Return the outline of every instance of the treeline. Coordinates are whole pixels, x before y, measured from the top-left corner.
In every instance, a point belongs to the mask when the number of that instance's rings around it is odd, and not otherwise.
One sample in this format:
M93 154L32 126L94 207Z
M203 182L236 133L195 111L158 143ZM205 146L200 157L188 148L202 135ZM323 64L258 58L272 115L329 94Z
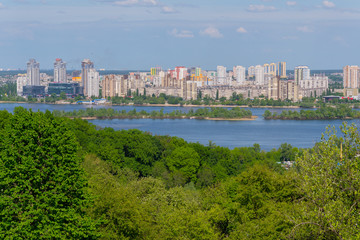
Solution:
M207 118L222 119L234 119L251 118L252 114L253 113L249 110L244 109L237 107L229 109L225 108L200 108L196 110L190 109L187 113L180 110L175 110L169 113L164 113L163 108L159 111L155 111L148 112L144 110L138 111L134 108L135 109L127 111L125 110L116 110L112 108L102 108L98 109L90 108L70 111L68 112L56 110L53 111L53 114L58 117L78 117L82 118L89 117L94 117L102 119L107 118L149 118L158 119L173 118L171 119L180 118L190 118L203 119Z
M318 109L314 110L287 111L283 111L279 114L276 112L272 113L268 110L264 111L263 117L267 120L273 119L290 120L320 120L343 119L347 119L360 118L360 112L351 108L347 105L341 104L342 105L337 105L333 107L329 106L322 106Z
M17 107L13 114L0 110L0 200L0 239L7 239L359 239L360 223L358 201L360 184L358 177L360 173L357 157L360 147L354 143L360 139L356 127L343 125L344 137L337 137L333 131L311 150L299 150L286 143L268 152L262 151L259 145L230 149L217 146L211 142L206 146L196 143L189 143L180 138L167 136L156 136L136 130L116 131L110 128L100 129L84 120L56 117L51 113L32 112ZM286 170L280 166L282 161L293 163L295 167Z

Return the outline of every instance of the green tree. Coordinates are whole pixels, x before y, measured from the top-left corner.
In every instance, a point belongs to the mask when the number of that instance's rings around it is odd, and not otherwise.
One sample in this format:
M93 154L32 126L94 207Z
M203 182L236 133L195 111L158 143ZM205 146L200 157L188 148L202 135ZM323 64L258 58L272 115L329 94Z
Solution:
M65 92L61 92L60 94L60 98L63 100L64 100L68 97L66 97L66 93Z
M0 238L5 239L95 239L97 235L94 234L95 226L93 221L84 215L83 209L87 202L87 195L85 194L86 180L80 165L81 160L78 155L78 145L74 134L69 129L64 120L55 117L49 112L44 113L28 111L22 108L16 108L8 121L1 130L0 147Z
M193 149L189 147L179 147L174 150L171 154L171 155L167 157L166 162L167 165L170 171L175 173L176 174L184 175L186 179L185 178L186 182L192 181L195 182L196 180L196 174L200 164L200 158L197 152Z
M341 129L342 136L337 136L335 129L328 128L326 133L312 151L307 151L300 157L296 160L299 171L298 177L300 180L301 188L305 194L305 198L302 204L303 212L292 232L292 236L296 238L305 237L315 239L360 239L360 219L359 215L360 203L360 162L359 158L360 148L360 138L358 130L354 124L350 126L343 122Z

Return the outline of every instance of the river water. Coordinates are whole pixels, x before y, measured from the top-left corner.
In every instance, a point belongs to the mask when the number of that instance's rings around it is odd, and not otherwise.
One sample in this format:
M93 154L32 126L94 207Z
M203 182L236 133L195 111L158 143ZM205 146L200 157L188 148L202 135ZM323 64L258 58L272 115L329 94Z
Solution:
M335 126L338 130L343 121L341 120L306 120L302 121L290 120L265 120L262 116L265 110L280 112L284 110L295 110L299 111L299 109L283 109L261 108L248 108L254 113L252 114L259 117L253 121L218 121L187 119L134 119L90 120L90 122L100 127L110 127L116 130L125 129L137 129L149 132L155 135L164 135L177 136L191 142L199 142L206 145L211 141L217 145L232 148L246 146L251 146L255 143L260 144L261 148L268 151L274 148L278 148L282 143L288 143L299 148L306 148L313 147L316 142L320 140L322 134L328 125ZM170 112L174 110L180 110L186 112L192 108L186 107L162 107L106 106L68 105L6 103L7 104L0 104L1 111L5 109L11 112L18 106L30 109L34 111L59 110L70 111L92 107L97 108L111 108L125 110L129 111L135 108L138 111L144 110L149 112L154 110L158 111L163 108L165 112ZM359 120L350 120L349 123L360 124Z

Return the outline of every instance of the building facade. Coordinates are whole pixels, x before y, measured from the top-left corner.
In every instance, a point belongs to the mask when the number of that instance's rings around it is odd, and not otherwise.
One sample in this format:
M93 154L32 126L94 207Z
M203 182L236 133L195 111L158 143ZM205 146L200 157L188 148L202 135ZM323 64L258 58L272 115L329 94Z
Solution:
M343 84L344 88L350 88L352 89L359 88L359 70L360 70L359 66L348 66L350 65L343 67Z
M66 65L66 63L61 60L63 59L58 58L55 60L54 67L54 82L64 83L67 82Z
M40 64L35 61L37 60L31 58L27 64L27 76L28 80L27 81L27 85L38 86L40 85Z

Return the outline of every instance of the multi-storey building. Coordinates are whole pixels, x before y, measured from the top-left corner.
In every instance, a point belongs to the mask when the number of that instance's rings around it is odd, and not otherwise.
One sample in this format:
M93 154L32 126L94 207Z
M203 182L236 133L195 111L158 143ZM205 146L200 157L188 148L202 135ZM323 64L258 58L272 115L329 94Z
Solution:
M90 97L93 96L98 97L99 95L99 82L100 80L99 73L95 70L93 62L92 62L88 59L84 59L82 62L82 70L81 75L82 81L82 85L84 89L84 96Z
M177 66L179 67L175 67L175 73L174 71L175 77L178 81L179 80L185 79L187 76L187 68L183 66Z
M31 58L27 64L27 76L28 80L27 81L27 85L38 86L40 85L40 70L39 68L40 64L35 61L37 60Z
M298 101L299 99L299 92L298 85L293 81L283 80L278 76L271 78L268 84L268 98L270 99L279 100L283 100L288 99L294 101Z
M299 84L300 90L300 98L307 97L314 97L319 96L325 92L328 88L328 81L329 83L328 77L323 74L316 74L307 79L301 80Z
M152 76L156 76L162 71L161 68L162 67L153 67L155 68L151 68L151 74Z
M343 82L344 88L357 89L359 88L359 73L360 69L359 66L345 66L343 69L343 73L344 77L343 78Z
M244 85L246 80L246 71L245 67L241 66L238 66L234 67L234 74L236 81L239 85Z
M58 58L55 60L54 67L54 82L64 83L67 82L66 65L66 63L61 60L63 59Z
M276 64L275 63L271 63L270 66L270 68L269 75L276 76L277 68Z
M310 69L306 66L299 66L295 68L294 73L294 77L295 83L299 85L302 80L309 80L310 78Z
M255 68L255 85L263 85L264 83L265 78L264 71L264 67L261 65L257 65Z
M28 85L28 81L27 74L18 74L17 81L17 94L18 96L22 96L23 94L23 87L27 85Z
M93 68L88 70L88 78L84 89L87 91L85 96L92 97L90 96L98 97L99 95L99 83L100 79L99 72L98 72Z
M248 69L248 77L249 79L254 77L255 73L255 66L250 66Z
M226 83L227 74L226 67L222 66L217 66L217 85L225 85Z
M280 62L278 63L277 72L277 76L279 76L281 78L287 78L286 67L286 62Z

